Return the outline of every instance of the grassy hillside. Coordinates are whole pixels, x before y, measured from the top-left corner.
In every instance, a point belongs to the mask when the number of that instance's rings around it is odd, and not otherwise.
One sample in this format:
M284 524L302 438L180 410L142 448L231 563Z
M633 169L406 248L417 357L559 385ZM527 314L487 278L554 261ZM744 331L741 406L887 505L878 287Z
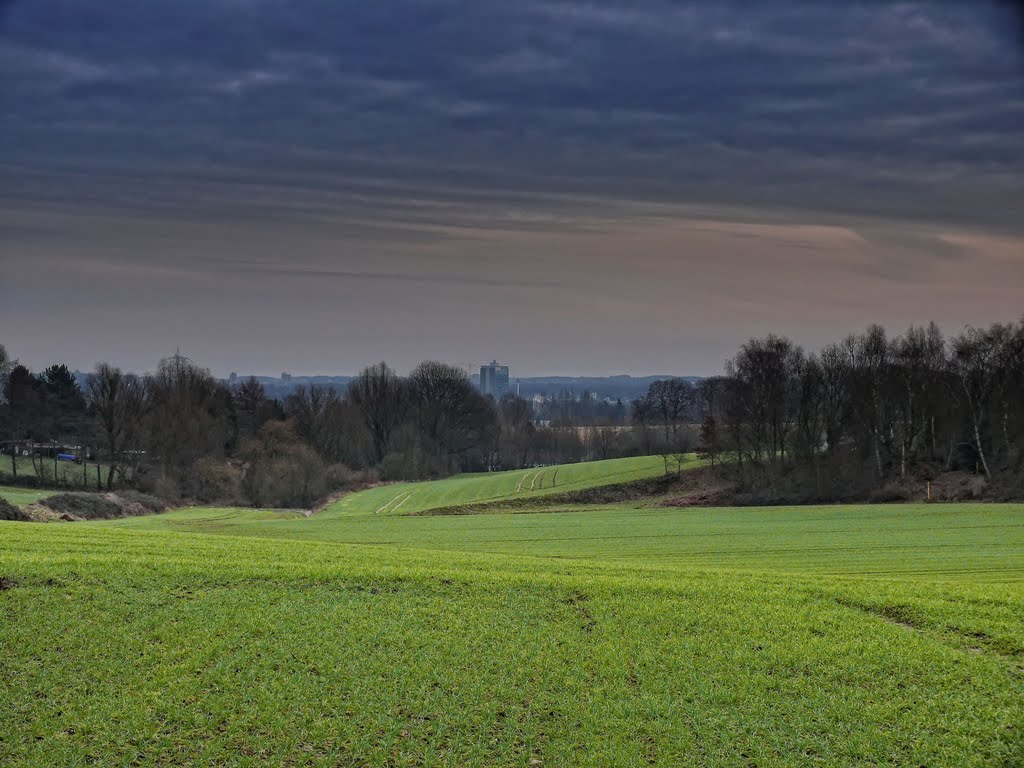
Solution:
M389 484L344 497L322 513L328 517L369 514L382 515L406 515L445 507L538 497L655 477L664 474L664 465L661 457L636 457L494 473L467 474L432 482ZM698 466L697 458L691 457L689 466Z
M58 486L64 488L89 490L96 487L96 464L89 462L86 467L85 475L83 478L83 465L72 462L55 462L51 459L36 460L43 466L43 482L49 486ZM16 458L18 478L34 477L36 473L31 458L20 456ZM13 476L10 455L0 457L0 482L10 482ZM106 481L107 465L101 465L101 477L104 485Z
M558 486L533 489L540 513L407 517L404 512L524 494L518 473L376 488L313 517L264 510L190 509L147 518L63 525L0 523L0 748L5 765L476 766L1015 766L1024 764L1024 505L915 505L750 509L660 509L631 504L583 508L549 500ZM582 485L611 475L581 464L563 476Z
M0 497L14 504L21 506L25 506L34 503L47 496L53 495L56 491L48 490L41 490L4 486L0 486Z

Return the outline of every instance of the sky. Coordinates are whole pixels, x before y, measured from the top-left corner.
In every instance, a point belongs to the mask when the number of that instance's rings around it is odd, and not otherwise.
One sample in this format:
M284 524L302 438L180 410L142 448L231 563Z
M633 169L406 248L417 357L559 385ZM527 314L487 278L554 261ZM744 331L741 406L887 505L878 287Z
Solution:
M86 371L102 359L142 372L177 349L217 373L348 374L382 358L402 372L428 357L470 367L497 357L517 375L712 374L748 338L776 331L811 350L878 321L895 333L934 319L948 332L1024 315L1024 25L1014 2L903 2L515 0L0 0L0 343L34 369L59 361Z

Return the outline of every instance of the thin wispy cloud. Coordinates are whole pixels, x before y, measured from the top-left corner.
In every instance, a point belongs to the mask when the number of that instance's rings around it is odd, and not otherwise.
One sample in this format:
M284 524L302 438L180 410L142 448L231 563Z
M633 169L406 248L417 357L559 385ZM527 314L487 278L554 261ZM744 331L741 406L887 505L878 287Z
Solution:
M291 278L320 280L325 278L343 281L368 281L391 282L432 285L455 285L497 288L545 288L558 287L560 283L553 281L536 280L475 278L466 275L438 272L419 274L307 268L303 267L294 268L281 266L270 263L245 260L217 260L211 261L215 266L234 273L243 271Z

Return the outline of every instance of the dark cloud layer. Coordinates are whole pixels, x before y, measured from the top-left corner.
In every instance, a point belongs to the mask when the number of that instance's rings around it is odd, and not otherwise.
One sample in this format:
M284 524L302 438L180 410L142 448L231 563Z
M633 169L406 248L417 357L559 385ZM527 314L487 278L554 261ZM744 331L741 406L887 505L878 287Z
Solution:
M906 284L939 269L971 269L971 255L937 238L937 229L952 228L1012 237L1024 234L1024 71L1019 4L1004 2L812 2L545 0L398 0L371 2L335 0L0 0L0 210L0 266L74 252L74 263L145 267L170 258L186 273L218 279L214 260L249 243L242 232L289 233L289 245L244 268L252 278L417 285L482 290L556 291L572 278L533 259L562 235L614 237L643 216L663 228L681 219L832 226L855 232L872 255L832 254L841 273ZM811 257L823 244L774 233L771 247ZM718 231L721 243L764 238L763 230ZM447 296L430 311L456 311ZM526 237L533 254L511 246Z
M12 6L0 50L5 139L0 159L14 177L37 170L136 168L179 175L183 188L211 173L315 185L318 175L468 189L589 193L603 196L805 207L932 218L941 215L1011 227L1016 222L999 200L1022 191L1024 84L1010 10L995 3L640 2L635 4L565 0L342 2L334 0L187 0L141 3L131 0L37 0Z

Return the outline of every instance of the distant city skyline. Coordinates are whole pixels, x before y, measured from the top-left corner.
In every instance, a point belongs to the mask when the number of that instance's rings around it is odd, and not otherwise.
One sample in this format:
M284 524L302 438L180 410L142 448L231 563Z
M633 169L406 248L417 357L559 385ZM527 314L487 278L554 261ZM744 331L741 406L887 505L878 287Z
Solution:
M209 371L217 378L225 380L241 380L251 377L271 379L284 381L314 379L351 379L358 375L363 368L350 371L336 372L308 371L282 371L278 372L239 370L206 365L203 361L195 360L182 351L182 355ZM592 378L605 379L626 378L643 379L665 377L700 378L702 375L667 371L657 372L640 372L598 373L564 371L555 372L530 373L519 375L510 375L509 387L514 389L517 379L581 379ZM64 361L52 361L39 365L33 365L31 361L14 354L13 357L33 371L40 371L52 364L67 364L71 371L80 374L88 374L94 366L76 366ZM470 378L478 381L480 376L479 365L463 365L447 360L438 360L465 371ZM150 373L156 370L159 360L144 368L133 368L121 365L115 360L103 360L126 370L141 374ZM407 375L412 369L395 369L400 375Z

